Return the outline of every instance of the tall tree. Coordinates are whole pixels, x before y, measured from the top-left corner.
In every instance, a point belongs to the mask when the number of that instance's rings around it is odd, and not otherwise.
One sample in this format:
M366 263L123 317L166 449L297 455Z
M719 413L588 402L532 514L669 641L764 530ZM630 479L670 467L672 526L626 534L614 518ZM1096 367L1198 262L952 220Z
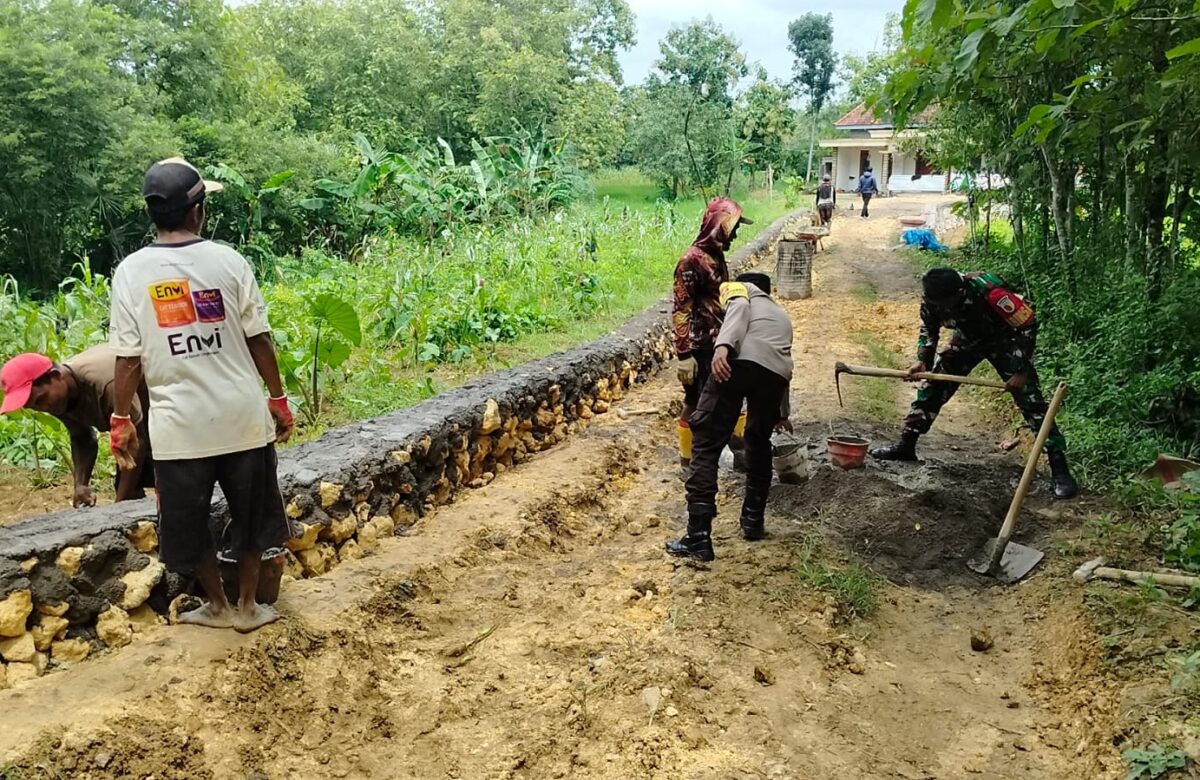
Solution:
M771 169L779 166L785 152L785 143L792 135L795 125L795 113L790 104L794 91L789 83L770 80L765 69L759 66L756 80L739 99L735 117L741 136L750 142L749 161L760 169Z
M683 115L678 131L691 171L691 181L707 194L707 186L719 180L724 172L731 181L733 168L739 164L740 156L732 121L734 94L738 81L747 74L745 59L735 39L709 17L704 20L671 29L660 43L660 58L654 63L657 71L648 77L646 87L651 99L658 102L650 108L650 115L658 115L666 105ZM654 133L674 132L675 122L667 115L651 124ZM651 146L667 150L674 145L664 137ZM678 176L672 179L672 191L677 188Z
M789 26L789 47L795 56L794 70L796 83L807 102L807 111L810 121L810 136L806 178L811 178L817 121L817 117L833 90L833 79L837 58L833 50L832 14L819 14L810 12L792 21Z

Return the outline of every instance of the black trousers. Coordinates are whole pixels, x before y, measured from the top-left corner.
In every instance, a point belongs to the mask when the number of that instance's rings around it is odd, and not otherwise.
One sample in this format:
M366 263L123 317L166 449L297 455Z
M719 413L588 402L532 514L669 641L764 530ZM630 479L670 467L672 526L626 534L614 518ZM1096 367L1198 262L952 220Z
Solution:
M697 410L689 420L693 436L691 471L685 485L688 504L714 504L717 491L718 464L721 451L728 444L745 403L747 410L745 438L747 477L747 494L765 496L770 486L772 474L771 435L780 418L782 403L788 390L787 379L755 363L747 361L732 361L732 377L727 382L719 382L711 376L703 387Z
M873 196L873 193L860 193L862 204L861 217L869 217L869 203Z

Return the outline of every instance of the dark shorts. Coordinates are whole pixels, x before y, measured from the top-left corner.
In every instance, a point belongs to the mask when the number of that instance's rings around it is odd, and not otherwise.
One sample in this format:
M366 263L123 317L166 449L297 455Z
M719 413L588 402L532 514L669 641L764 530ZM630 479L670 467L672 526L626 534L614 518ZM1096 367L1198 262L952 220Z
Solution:
M684 402L686 406L694 408L698 404L701 393L711 373L711 365L714 355L714 350L708 349L695 349L691 354L697 361L696 377L691 384L684 387Z
M179 460L160 460L155 462L160 532L160 556L163 563L174 571L191 572L205 557L214 555L217 541L210 529L211 502L215 486L219 484L227 502L230 518L221 537L221 546L237 554L246 551L263 551L282 546L290 534L277 479L277 466L274 444L262 448L206 458Z

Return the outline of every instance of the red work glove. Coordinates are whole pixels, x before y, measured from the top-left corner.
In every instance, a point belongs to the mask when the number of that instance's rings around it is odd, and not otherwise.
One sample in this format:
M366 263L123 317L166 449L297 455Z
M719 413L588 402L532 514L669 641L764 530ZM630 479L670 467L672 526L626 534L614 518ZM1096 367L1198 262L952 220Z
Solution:
M133 470L137 464L135 456L139 446L137 431L130 417L113 414L110 418L110 447L118 466L123 470Z
M268 397L268 407L276 426L276 443L286 442L290 436L295 424L294 416L288 402L286 394L280 397Z

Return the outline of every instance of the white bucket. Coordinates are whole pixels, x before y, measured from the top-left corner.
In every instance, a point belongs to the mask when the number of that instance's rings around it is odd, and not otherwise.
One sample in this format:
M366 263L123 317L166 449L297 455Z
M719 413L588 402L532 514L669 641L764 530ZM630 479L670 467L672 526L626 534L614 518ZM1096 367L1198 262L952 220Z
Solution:
M781 483L790 484L800 484L809 478L806 445L803 441L792 436L784 434L776 437L772 444L773 457L772 461L774 469Z

